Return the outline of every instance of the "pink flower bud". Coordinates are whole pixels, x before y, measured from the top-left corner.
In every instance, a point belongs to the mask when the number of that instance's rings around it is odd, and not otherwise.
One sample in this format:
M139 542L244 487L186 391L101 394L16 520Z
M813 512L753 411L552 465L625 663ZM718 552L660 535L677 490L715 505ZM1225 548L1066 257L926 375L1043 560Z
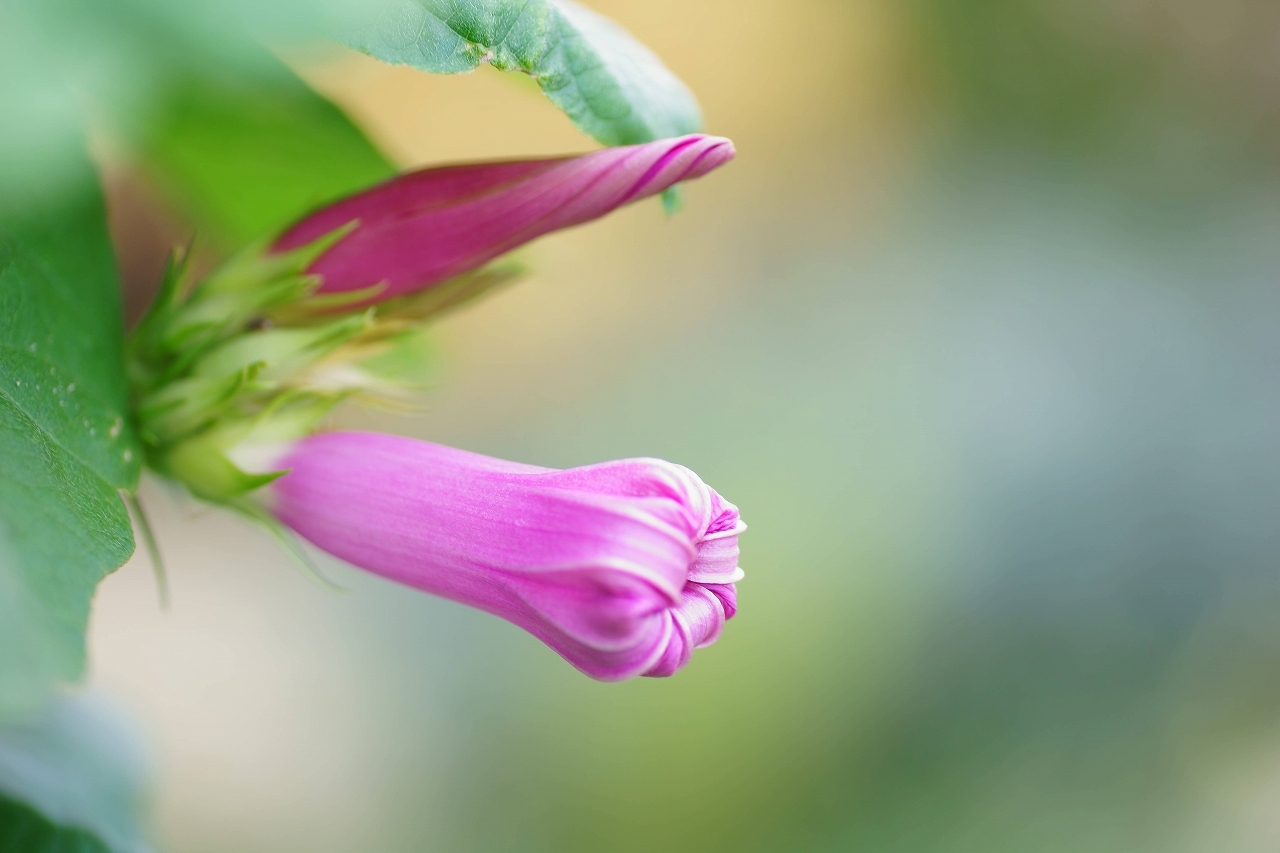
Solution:
M311 264L307 271L323 277L320 293L347 292L385 283L380 299L408 294L473 269L543 234L598 218L627 203L658 193L682 181L700 177L731 160L735 152L729 139L692 135L637 145L609 148L573 158L469 164L410 172L317 211L288 229L272 247L275 252L297 249L354 221L358 225Z
M738 534L745 529L737 510L686 468L657 459L628 459L560 471L503 461L426 442L375 433L335 432L310 436L291 445L278 462L290 472L267 487L272 510L281 521L323 550L380 576L490 612L526 629L587 675L602 680L671 675L690 661L694 649L713 643L736 610Z

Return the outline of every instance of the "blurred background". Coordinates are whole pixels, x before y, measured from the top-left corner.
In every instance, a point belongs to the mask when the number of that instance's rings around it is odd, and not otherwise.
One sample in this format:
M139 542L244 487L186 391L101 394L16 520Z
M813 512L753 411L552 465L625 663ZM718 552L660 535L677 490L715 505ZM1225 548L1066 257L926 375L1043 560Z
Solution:
M674 679L593 684L518 628L326 562L345 595L312 584L258 531L147 484L142 491L169 565L173 608L160 613L148 560L140 554L101 587L91 630L92 683L136 715L152 744L159 846L175 853L738 851L1272 851L1280 847L1280 6L1261 0L735 0L591 0L663 57L701 98L710 132L734 138L738 160L687 189L687 208L670 220L653 201L526 248L530 278L438 324L436 387L420 416L345 410L340 425L393 431L539 465L564 467L641 454L687 464L743 511L741 614ZM402 165L586 151L592 145L524 79L489 71L433 78L333 49L290 47L281 54ZM191 229L123 166L109 179L113 225L135 314L155 285L169 244Z

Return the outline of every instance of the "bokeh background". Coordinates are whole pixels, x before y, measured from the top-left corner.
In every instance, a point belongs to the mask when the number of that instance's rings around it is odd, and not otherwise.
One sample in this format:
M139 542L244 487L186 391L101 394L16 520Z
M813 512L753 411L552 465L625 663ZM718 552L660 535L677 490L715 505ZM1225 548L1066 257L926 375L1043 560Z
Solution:
M160 613L146 556L138 555L99 592L91 633L92 682L136 715L152 743L157 840L172 853L739 851L1272 851L1280 847L1280 89L1280 7L1265 0L592 0L656 51L701 97L710 131L735 139L739 160L687 189L687 209L669 220L652 201L526 248L531 278L439 324L436 387L420 416L346 410L339 423L396 432L557 468L634 455L657 455L691 466L744 512L741 615L676 678L607 685L587 681L531 637L493 618L326 563L345 595L311 584L262 533L148 483L143 493L169 564L173 608ZM592 147L526 80L492 71L435 78L331 49L288 47L282 54L402 165L573 152ZM127 174L112 180L112 210L135 308L182 223Z

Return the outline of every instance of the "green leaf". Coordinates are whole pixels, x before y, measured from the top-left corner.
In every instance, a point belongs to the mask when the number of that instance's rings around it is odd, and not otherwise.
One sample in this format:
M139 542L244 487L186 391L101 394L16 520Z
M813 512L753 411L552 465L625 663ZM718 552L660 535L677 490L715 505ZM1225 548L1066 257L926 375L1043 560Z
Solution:
M0 730L0 850L33 853L80 851L87 853L142 853L148 849L141 826L145 769L140 741L132 725L112 707L92 695L62 698L30 721Z
M77 853L113 853L102 840L90 832L74 827L62 827L49 820L28 805L0 794L0 850L18 853L61 853L68 850Z
M301 87L257 39L289 44L312 42L352 8L362 10L370 0L220 0L212 3L178 2L171 0L3 0L0 4L0 174L0 186L9 197L40 198L77 170L82 153L86 112L114 138L131 139L139 121L151 116L153 105L171 98L191 75L238 89L260 74L268 90L279 77ZM319 125L306 124L301 130L321 129L315 145L331 144L322 115ZM290 127L288 114L268 128ZM234 148L242 144L233 132L224 140ZM231 191L254 188L247 180ZM286 158L276 158L287 169L294 165Z
M102 201L93 173L84 159L76 191L47 197L20 210L0 208L0 715L36 706L53 682L78 679L84 664L84 634L91 596L101 578L124 562L133 550L131 527L117 491L135 489L143 456L130 422L122 360L122 334L118 287Z
M273 234L310 209L389 177L395 170L340 110L310 89L287 68L264 51L262 61L249 68L186 69L173 75L170 88L141 122L137 141L147 168L183 212L227 250Z
M467 72L486 62L504 71L522 71L532 76L552 101L563 110L578 127L606 145L631 144L696 132L701 128L700 110L690 90L651 52L612 21L569 0L392 0L376 23L345 39L351 46L385 62L405 65L435 73Z

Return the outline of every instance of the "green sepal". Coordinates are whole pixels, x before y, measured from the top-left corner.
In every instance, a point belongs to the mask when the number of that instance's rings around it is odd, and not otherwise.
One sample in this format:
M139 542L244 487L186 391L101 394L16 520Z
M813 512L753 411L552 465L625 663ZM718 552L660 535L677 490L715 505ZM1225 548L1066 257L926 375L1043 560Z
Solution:
M197 496L217 503L230 504L233 499L253 491L283 475L284 471L248 473L231 458L239 452L251 455L256 448L279 448L312 432L341 400L341 396L328 396L286 391L277 395L261 413L251 416L227 416L197 435L171 445L156 454L152 465L162 473L183 483Z
M526 273L526 268L518 262L509 261L493 264L473 272L457 276L434 286L400 298L385 301L376 307L378 321L419 324L432 319L472 301L514 281Z
M685 196L682 185L678 184L669 187L661 193L661 201L664 211L667 216L673 216L683 209L685 202Z
M148 311L128 338L126 344L126 364L130 384L135 387L151 387L157 380L157 369L153 363L163 356L160 339L180 305L190 273L192 244L182 248L175 248L169 256L159 290Z
M358 315L343 317L321 326L306 328L271 328L246 333L223 343L203 356L191 369L194 377L219 377L237 373L254 364L265 365L257 378L265 387L273 387L358 335L370 327L374 319L371 310Z
M321 571L304 548L295 534L258 503L244 496L240 496L226 503L227 507L237 512L250 521L259 525L272 535L284 551L308 577L332 592L346 593L347 589L329 580Z
M243 330L253 321L279 308L305 299L319 287L321 280L318 276L292 275L283 278L262 281L255 289L241 292L214 292L196 297L172 315L157 343L157 349L165 353L180 355L168 373L186 368L194 359L236 332Z
M293 325L305 325L316 322L322 322L339 310L357 308L376 301L380 294L386 290L387 285L385 281L363 288L331 294L317 294L313 291L300 300L273 308L267 314L268 318L273 321Z
M241 393L247 389L258 390L253 381L265 366L262 362L248 365L232 375L213 377L194 377L173 381L140 400L137 411L144 440L153 447L179 440L212 423L227 410Z
M196 496L218 503L227 503L237 497L253 491L283 476L288 471L275 471L258 474L247 473L233 463L216 440L212 436L202 435L176 444L156 460L156 467L164 473L184 483Z
M197 296L201 293L208 294L251 291L265 281L302 274L309 266L329 249L359 226L359 220L353 220L293 250L278 252L269 252L269 241L259 241L238 252L213 271L201 284Z
M270 404L256 417L224 421L215 428L217 439L227 448L288 443L310 434L344 398L344 394L321 394L300 390L287 390L276 395Z
M393 388L419 392L429 385L423 378L434 351L431 345L431 340L425 329L419 326L412 326L380 341L379 345L369 347L370 355L353 361L353 367L369 378L370 388L364 390L376 391L382 389L387 393Z
M359 225L356 219L294 250L272 254L266 241L253 244L225 261L194 288L189 287L190 250L172 255L159 295L129 341L129 372L135 387L150 388L184 374L192 364L214 346L272 312L309 300L320 286L322 278L304 272L321 255Z

